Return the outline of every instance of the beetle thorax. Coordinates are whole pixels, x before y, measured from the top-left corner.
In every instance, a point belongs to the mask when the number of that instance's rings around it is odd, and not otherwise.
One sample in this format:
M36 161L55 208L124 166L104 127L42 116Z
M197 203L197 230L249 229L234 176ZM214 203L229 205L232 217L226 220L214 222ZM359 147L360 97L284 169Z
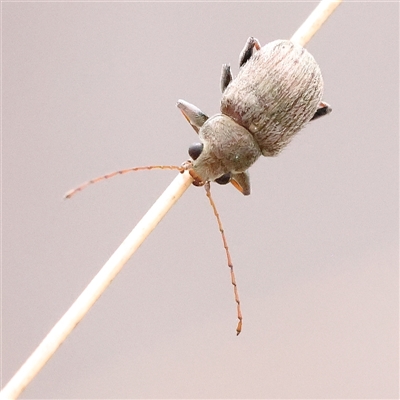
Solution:
M206 121L199 131L199 136L204 146L202 153L193 163L193 170L205 181L211 181L228 172L235 173L245 172L261 155L261 151L256 141L251 133L245 128L234 121L228 116L221 114L217 114Z

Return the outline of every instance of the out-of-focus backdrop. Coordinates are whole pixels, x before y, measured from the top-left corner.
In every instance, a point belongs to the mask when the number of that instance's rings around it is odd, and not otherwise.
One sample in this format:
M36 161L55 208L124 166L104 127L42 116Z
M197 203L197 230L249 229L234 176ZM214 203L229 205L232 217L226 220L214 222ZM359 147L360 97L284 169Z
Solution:
M278 158L262 158L251 168L252 194L245 198L230 185L211 187L226 233L235 266L244 319L242 335L235 337L236 318L234 299L222 243L212 211L202 188L191 187L129 262L109 288L23 394L21 398L398 398L398 254L399 3L348 2L341 5L307 46L320 65L325 81L324 100L332 105L334 113L307 126ZM317 3L271 2L259 3L153 3L11 2L2 4L2 212L2 385L6 384L177 173L161 171L135 173L90 187L70 200L63 200L64 193L87 179L118 169L148 164L179 164L187 158L187 147L198 138L174 104L179 97L194 104L210 115L219 111L221 64L230 63L236 75L239 54L248 36L256 36L262 44L280 38L290 38Z

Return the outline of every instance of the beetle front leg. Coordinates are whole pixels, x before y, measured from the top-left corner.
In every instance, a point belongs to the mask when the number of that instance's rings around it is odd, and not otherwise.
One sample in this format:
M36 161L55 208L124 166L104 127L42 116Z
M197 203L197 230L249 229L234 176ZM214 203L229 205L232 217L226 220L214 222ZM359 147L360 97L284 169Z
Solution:
M222 65L221 78L221 91L223 94L226 88L232 80L233 79L231 71L230 66L229 64L224 64Z
M195 106L183 100L178 100L177 105L178 109L179 108L186 119L197 133L198 133L201 127L208 118L208 116L206 115L199 109Z
M237 189L244 195L250 195L250 178L249 174L246 170L245 172L232 174L231 181L230 181L236 189Z
M221 185L226 185L224 184L232 183L232 185L244 195L249 195L250 193L250 179L249 174L247 171L240 173L234 173L228 172L213 181Z
M242 67L252 56L254 52L254 48L257 51L261 49L261 45L257 39L253 37L249 37L239 57L239 66Z
M322 116L324 116L328 114L332 111L332 108L326 103L321 101L319 105L317 110L314 115L311 119L311 121L316 119Z

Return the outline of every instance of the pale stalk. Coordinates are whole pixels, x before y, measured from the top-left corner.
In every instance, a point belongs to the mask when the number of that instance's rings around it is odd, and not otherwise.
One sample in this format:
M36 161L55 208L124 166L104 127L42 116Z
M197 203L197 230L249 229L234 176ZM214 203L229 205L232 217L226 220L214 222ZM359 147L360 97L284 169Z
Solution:
M192 179L186 171L184 174L179 174L139 222L81 294L68 310L56 324L36 349L6 385L0 393L0 399L16 399L51 357L75 327L82 319L120 271L124 265L166 214L192 183ZM321 26L340 3L339 1L322 0L316 8L291 38L292 41L304 46Z
M322 0L313 11L306 20L299 28L291 38L291 41L300 45L304 47L313 36L321 27L323 24L338 6L342 0Z
M124 265L166 214L192 183L192 179L187 171L177 176L144 216L101 269L73 304L52 329L37 348L17 372L0 393L0 399L16 399L51 357L75 327L82 319L120 271Z

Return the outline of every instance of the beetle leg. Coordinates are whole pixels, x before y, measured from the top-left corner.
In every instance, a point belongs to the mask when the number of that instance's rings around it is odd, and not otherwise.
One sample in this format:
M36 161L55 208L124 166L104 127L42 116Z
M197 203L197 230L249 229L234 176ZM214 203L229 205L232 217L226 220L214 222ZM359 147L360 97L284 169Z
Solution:
M240 54L239 59L239 66L241 67L250 59L254 52L254 48L256 50L260 50L261 46L259 42L256 38L252 37L249 37L243 49Z
M321 101L319 105L317 110L311 120L314 120L322 116L324 116L328 114L332 111L332 108L326 103Z
M223 94L226 88L232 80L232 75L231 71L230 66L229 64L224 64L222 65L221 78L221 91Z
M250 179L249 174L246 170L245 172L232 174L231 181L230 181L236 189L237 189L244 195L249 195L250 193Z
M204 123L208 118L208 116L206 115L199 109L195 106L183 100L179 100L178 99L177 106L181 111L186 119L198 134L199 130Z

